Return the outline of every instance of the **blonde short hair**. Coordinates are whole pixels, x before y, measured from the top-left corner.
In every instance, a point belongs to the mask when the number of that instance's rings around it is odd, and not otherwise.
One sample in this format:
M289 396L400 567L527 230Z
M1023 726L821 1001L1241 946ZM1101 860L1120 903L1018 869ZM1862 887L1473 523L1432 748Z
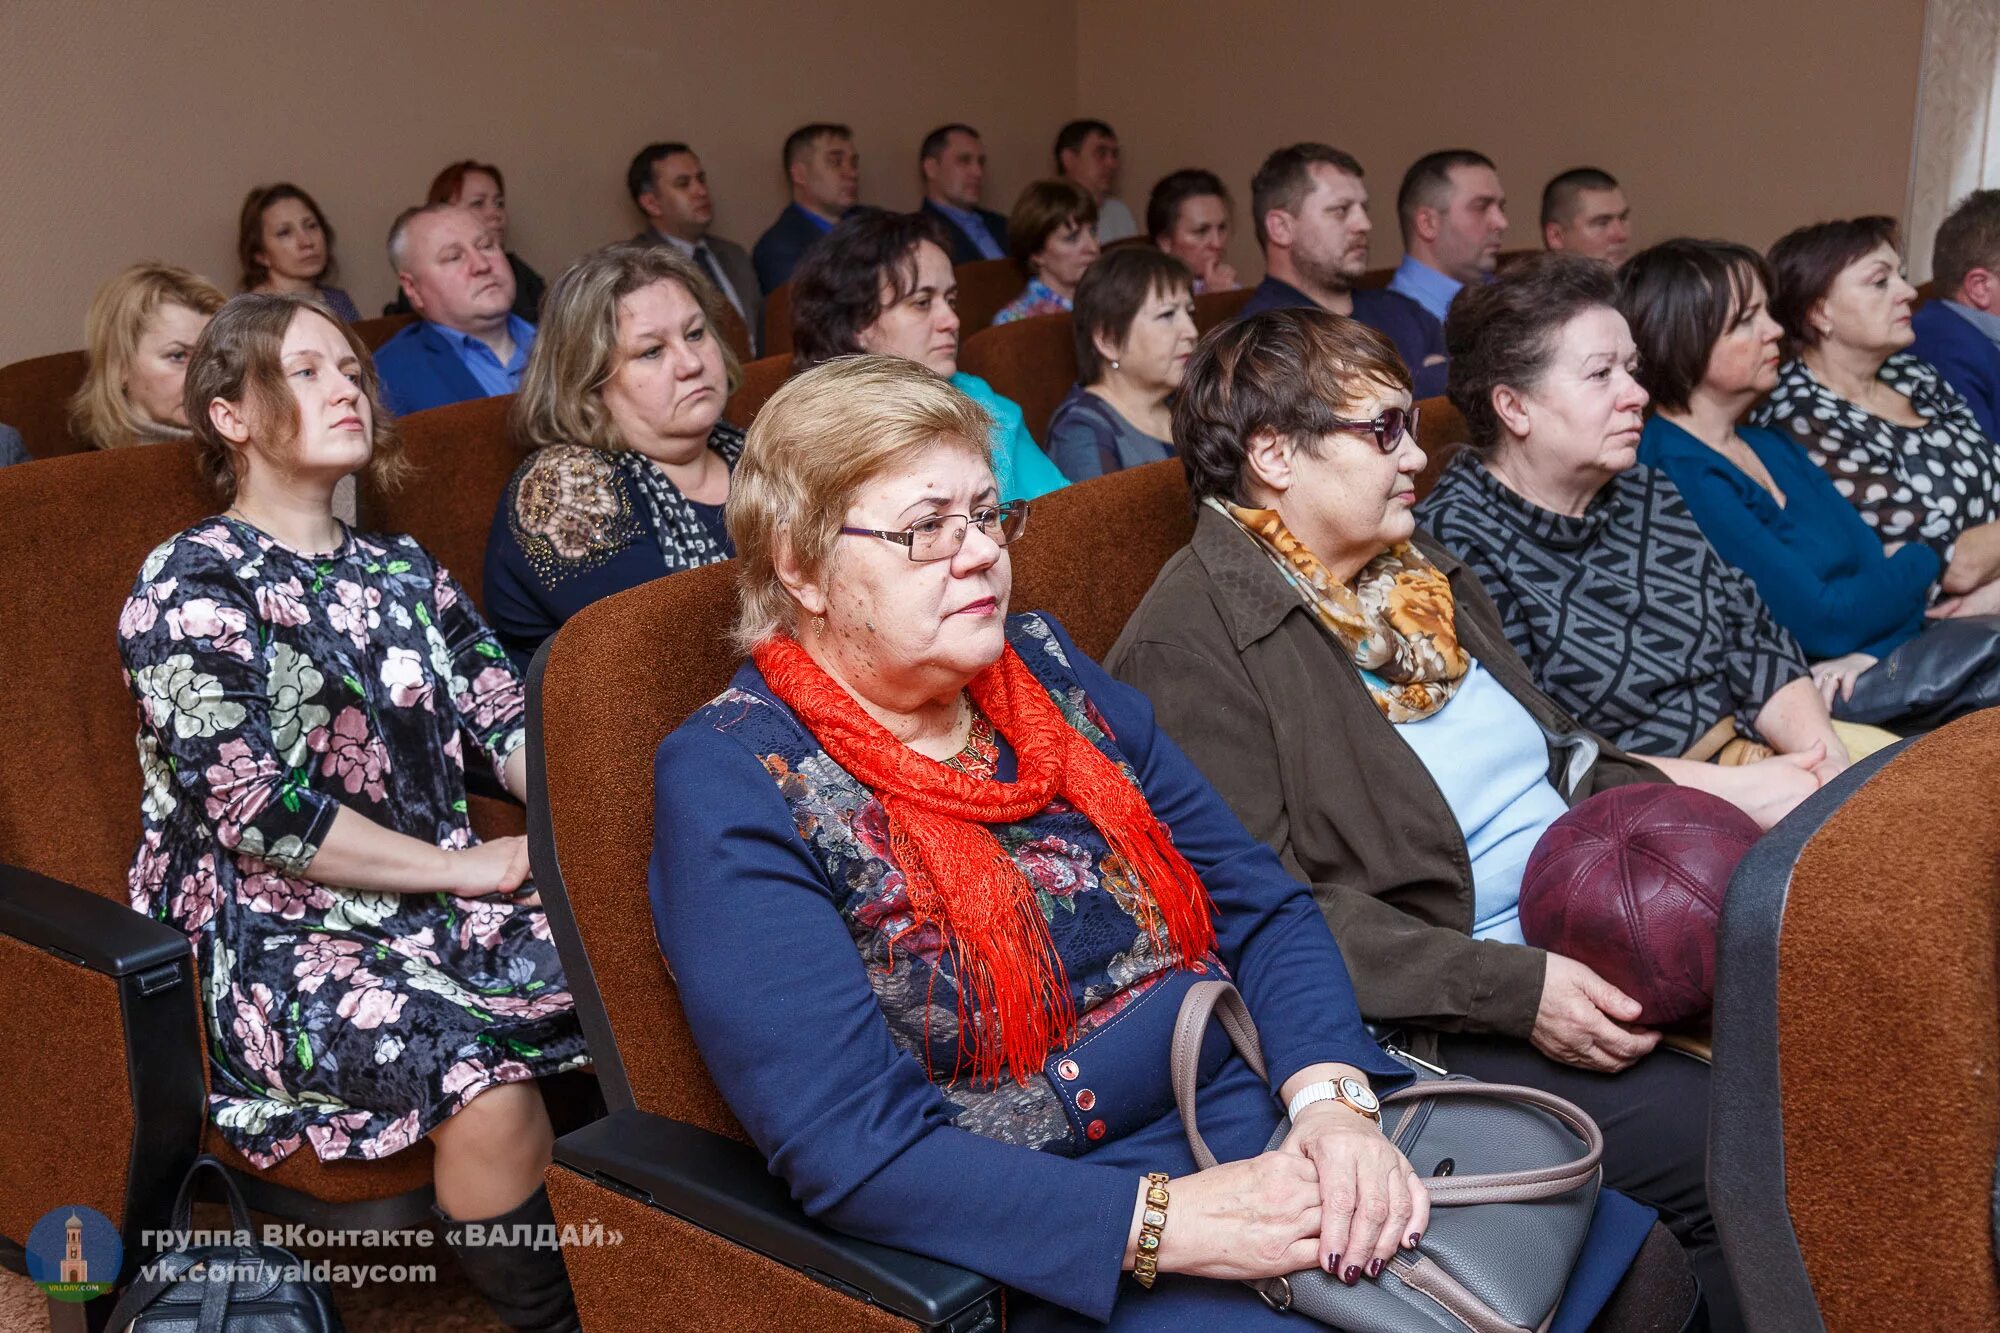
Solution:
M742 378L740 365L723 332L725 299L692 260L666 244L614 243L584 256L556 279L544 302L535 340L513 409L515 436L526 448L578 444L608 452L625 448L600 393L614 371L618 342L618 305L623 298L665 280L677 283L695 299L723 361L728 392L732 394Z
M69 402L70 429L77 438L99 449L193 438L189 429L141 417L125 395L124 385L148 319L163 305L181 305L201 315L213 316L226 301L224 293L199 275L180 267L150 261L132 265L106 282L95 295L87 313L85 335L88 367L84 381Z
M837 357L800 373L784 384L756 415L732 478L726 512L729 532L738 554L740 609L734 637L745 653L775 634L795 631L798 607L777 574L777 550L784 543L807 578L818 579L826 569L855 494L872 478L912 463L943 442L965 449L991 465L991 418L978 403L916 362L892 356Z

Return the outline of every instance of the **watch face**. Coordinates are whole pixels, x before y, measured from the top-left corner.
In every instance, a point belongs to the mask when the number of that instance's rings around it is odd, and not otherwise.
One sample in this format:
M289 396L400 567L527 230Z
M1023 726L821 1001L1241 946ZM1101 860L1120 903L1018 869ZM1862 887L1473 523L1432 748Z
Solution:
M1342 1096L1356 1106L1368 1112L1373 1112L1379 1109L1379 1102L1373 1091L1353 1078L1342 1078L1339 1085Z

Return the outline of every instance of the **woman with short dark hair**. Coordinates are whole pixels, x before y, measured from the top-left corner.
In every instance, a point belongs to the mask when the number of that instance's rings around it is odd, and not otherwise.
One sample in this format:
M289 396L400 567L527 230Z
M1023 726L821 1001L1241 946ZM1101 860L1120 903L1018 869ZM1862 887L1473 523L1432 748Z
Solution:
M1190 271L1178 258L1144 247L1126 247L1105 254L1079 283L1072 319L1079 380L1053 414L1048 431L1050 455L1067 478L1078 481L1173 456L1171 402L1197 341Z
M227 303L204 331L186 375L186 401L204 472L228 508L165 542L145 560L119 621L118 642L138 709L143 831L128 880L134 908L189 935L205 987L211 1116L224 1139L262 1169L307 1148L323 1162L382 1159L430 1138L437 1207L452 1221L478 1221L509 1236L555 1224L541 1178L554 1138L536 1080L590 1062L521 838L477 839L467 815L465 764L471 749L517 797L527 793L523 682L457 582L409 536L355 533L333 515L335 485L360 470L389 485L404 467L366 346L315 302L298 296L242 295ZM514 1329L575 1329L577 1324L560 1254L505 1242L452 1246L468 1276Z
M1212 172L1201 169L1183 169L1163 177L1153 188L1147 206L1147 231L1158 249L1183 261L1194 275L1194 293L1236 290L1240 285L1235 269L1225 259L1230 231L1231 199L1222 181Z
M1903 276L1896 222L1889 217L1873 216L1809 225L1790 232L1770 249L1771 312L1786 333L1790 353L1768 398L1750 413L1749 424L1774 430L1798 443L1891 551L1912 540L1933 546L1946 563L1941 586L1949 593L1966 593L2000 576L2000 458L1962 396L1927 363L1909 354L1914 289Z
M1024 189L1009 218L1007 233L1009 252L1031 275L1025 290L993 317L996 325L1045 314L1067 313L1072 307L1077 284L1101 251L1096 232L1098 206L1087 190L1067 180L1035 181Z
M1533 257L1458 295L1446 324L1450 396L1465 418L1472 448L1453 459L1417 511L1442 542L1477 570L1506 622L1508 636L1546 691L1590 727L1625 749L1646 755L1672 778L1733 800L1768 826L1849 761L1796 642L1774 619L1750 580L1716 555L1669 478L1636 462L1647 394L1634 377L1637 351L1616 306L1614 273L1602 262L1556 253ZM1757 740L1779 754L1741 767L1699 762L1723 753L1733 760Z
M348 293L334 285L338 275L334 229L314 199L299 186L282 183L251 188L239 213L238 258L242 268L242 290L246 292L295 294L315 297L346 322L353 323L361 317Z
M1035 442L1018 405L958 366L960 323L956 310L957 283L941 223L931 214L866 209L844 219L802 259L792 279L794 364L799 371L837 357L864 353L899 356L922 365L980 404L991 418L994 465L1004 499L1029 499L1063 486L1067 480Z

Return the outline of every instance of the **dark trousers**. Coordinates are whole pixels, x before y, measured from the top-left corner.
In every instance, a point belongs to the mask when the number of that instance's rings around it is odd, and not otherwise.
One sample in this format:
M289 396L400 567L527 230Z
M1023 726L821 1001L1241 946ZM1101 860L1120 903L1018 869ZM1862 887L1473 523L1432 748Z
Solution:
M1605 1184L1657 1210L1664 1224L1683 1245L1702 1286L1712 1326L1719 1333L1734 1333L1744 1327L1733 1287L1726 1270L1705 1188L1710 1069L1703 1061L1663 1047L1615 1076L1590 1072L1549 1060L1525 1040L1445 1033L1441 1038L1439 1063L1449 1071L1488 1082L1526 1085L1552 1093L1578 1105L1598 1123L1605 1141L1603 1160Z

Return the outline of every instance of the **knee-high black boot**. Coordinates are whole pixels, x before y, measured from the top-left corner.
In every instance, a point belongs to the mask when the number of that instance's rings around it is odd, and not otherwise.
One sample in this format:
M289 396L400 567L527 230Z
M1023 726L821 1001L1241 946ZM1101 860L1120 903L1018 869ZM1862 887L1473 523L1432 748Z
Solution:
M546 1189L540 1186L528 1199L504 1215L482 1220L453 1219L434 1208L446 1227L447 1241L471 1283L503 1322L519 1333L580 1333L581 1326L560 1249L514 1243L512 1237L555 1234L555 1220ZM473 1225L488 1233L500 1229L507 1243L467 1244L465 1229Z

